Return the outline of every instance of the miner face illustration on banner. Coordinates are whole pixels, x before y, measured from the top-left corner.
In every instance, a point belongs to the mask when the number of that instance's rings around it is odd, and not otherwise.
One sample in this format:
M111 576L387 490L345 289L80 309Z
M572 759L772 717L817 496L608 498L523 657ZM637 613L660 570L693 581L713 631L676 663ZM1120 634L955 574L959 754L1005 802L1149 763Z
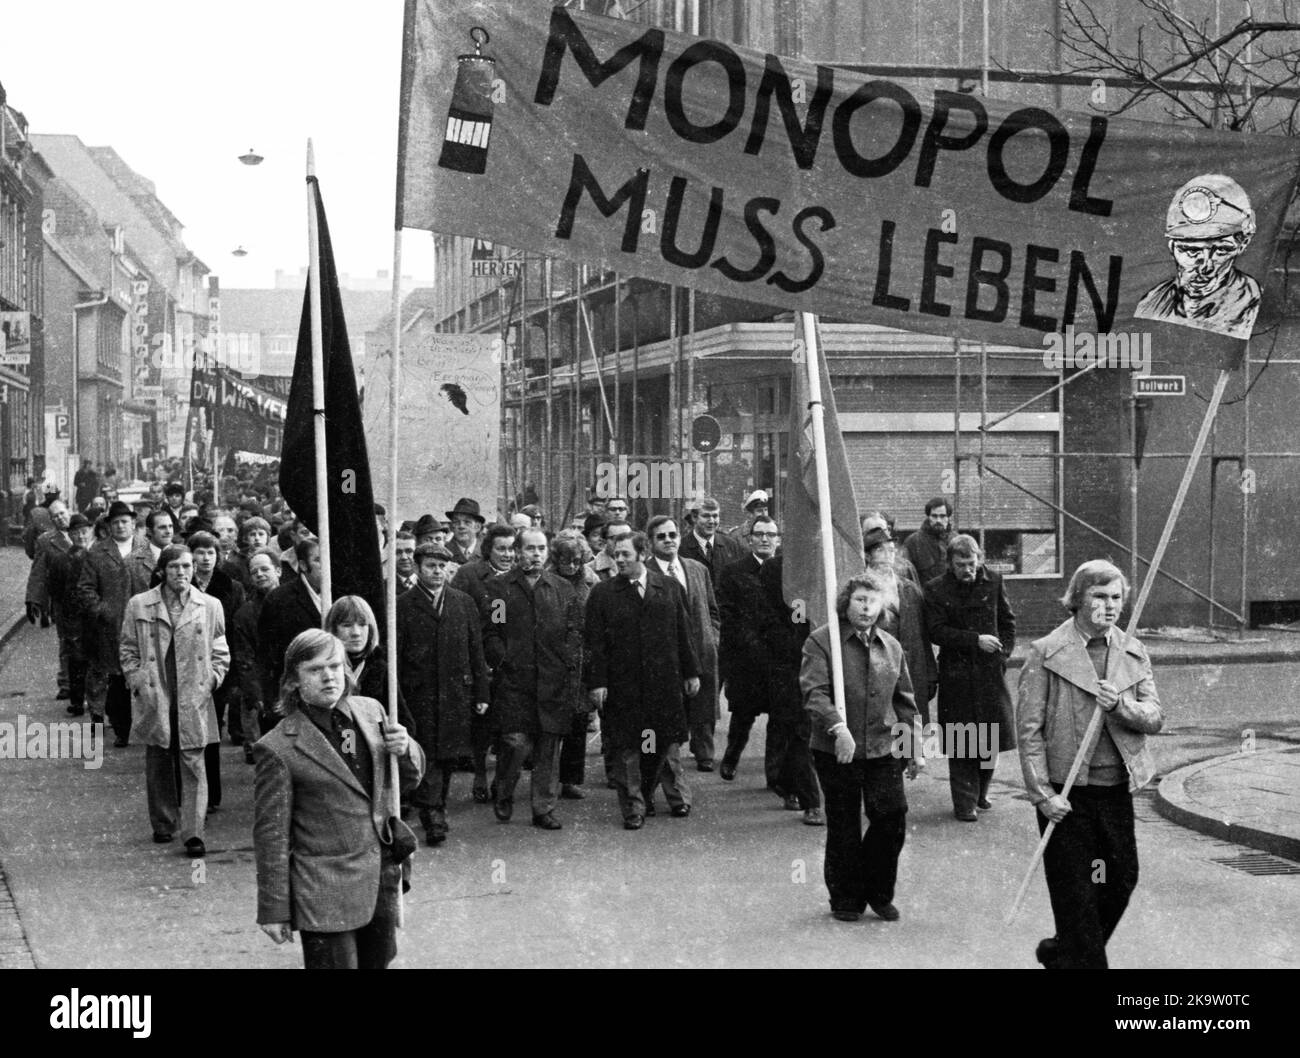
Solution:
M1152 288L1141 298L1133 315L1138 318L1167 321L1242 339L1250 337L1260 304L1260 287L1254 278L1236 268L1235 262L1248 245L1256 230L1255 215L1245 191L1231 178L1218 174L1203 174L1185 183L1174 195L1167 213L1165 235L1177 269L1176 276Z

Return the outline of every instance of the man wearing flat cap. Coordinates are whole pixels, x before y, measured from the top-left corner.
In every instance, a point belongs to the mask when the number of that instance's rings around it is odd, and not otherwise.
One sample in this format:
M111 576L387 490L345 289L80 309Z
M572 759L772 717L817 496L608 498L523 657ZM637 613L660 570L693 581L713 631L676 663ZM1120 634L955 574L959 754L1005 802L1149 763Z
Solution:
M445 545L453 561L461 565L478 557L478 537L486 521L480 510L478 502L469 498L460 498L454 508L445 513L451 525L452 539Z
M447 837L446 800L457 759L471 754L471 717L487 713L489 698L489 677L483 649L479 613L471 597L449 585L453 557L445 547L425 543L414 550L418 583L397 600L397 656L400 688L416 724L415 736L426 756L426 771L412 798L430 845L438 845Z

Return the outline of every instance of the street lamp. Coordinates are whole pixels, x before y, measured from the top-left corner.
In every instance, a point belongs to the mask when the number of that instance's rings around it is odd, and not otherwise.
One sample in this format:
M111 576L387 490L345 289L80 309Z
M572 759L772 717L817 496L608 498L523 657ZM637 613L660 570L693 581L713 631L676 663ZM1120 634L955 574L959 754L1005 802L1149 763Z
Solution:
M239 160L244 164L248 166L255 166L259 164L264 160L262 156L256 153L251 146L246 154L239 156Z
M232 256L239 258L247 256L248 252L241 245L232 251Z

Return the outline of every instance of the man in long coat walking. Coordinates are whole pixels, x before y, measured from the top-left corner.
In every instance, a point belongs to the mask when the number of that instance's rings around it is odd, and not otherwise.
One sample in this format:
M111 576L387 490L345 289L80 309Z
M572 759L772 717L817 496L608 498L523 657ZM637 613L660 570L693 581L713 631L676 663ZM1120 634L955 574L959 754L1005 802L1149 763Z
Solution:
M635 533L618 541L613 554L619 574L593 587L585 616L585 641L590 654L589 680L593 704L603 710L602 728L611 740L615 780L625 829L636 830L643 826L646 805L642 792L642 753L650 755L649 774L657 774L664 758L689 736L684 698L699 693L700 664L692 645L684 596L678 583L645 567L649 546L645 534ZM676 804L669 802L675 816L689 814L689 789Z
M525 758L532 755L531 798L533 825L550 831L562 828L554 816L557 762L561 741L569 731L574 713L571 688L578 679L577 665L581 650L581 610L573 586L545 567L548 555L547 535L540 529L520 529L515 538L516 567L486 582L486 603L483 627L484 651L493 675L492 714L502 740L496 773L494 810L498 821L508 822L512 815L514 793Z
M131 701L122 672L119 646L123 619L129 598L148 590L150 569L148 543L137 545L134 540L134 514L125 503L116 500L107 512L110 537L93 545L86 557L78 583L77 592L83 617L83 634L86 638L88 665L86 681L86 702L93 723L103 722L106 713L116 737L115 745L122 748L128 744L131 722Z
M714 768L714 731L719 714L717 660L720 614L709 569L700 562L681 556L679 528L671 517L660 515L647 522L647 534L653 554L651 568L677 580L685 593L692 640L701 668L700 691L688 701L687 712L690 735L690 749L700 772L711 772Z
M1015 616L1007 600L1000 576L984 567L982 550L972 536L961 534L948 541L948 570L925 586L926 627L932 642L940 648L938 710L943 750L948 759L950 788L955 816L961 821L976 822L979 811L992 809L988 793L999 750L1015 749L1015 725L1009 690L1005 682L1005 667L1015 645Z
M430 845L440 844L447 836L446 800L456 761L470 752L471 716L487 712L489 697L489 675L483 651L479 612L468 595L448 586L451 553L438 544L422 544L415 551L418 585L404 593L397 601L397 649L399 686L416 725L416 738L426 757L426 770L412 797Z

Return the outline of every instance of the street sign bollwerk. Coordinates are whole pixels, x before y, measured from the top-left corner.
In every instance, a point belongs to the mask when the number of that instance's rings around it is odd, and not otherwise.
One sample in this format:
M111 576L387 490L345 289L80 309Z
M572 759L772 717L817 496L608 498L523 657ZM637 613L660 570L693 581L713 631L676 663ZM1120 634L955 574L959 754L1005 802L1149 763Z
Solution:
M1133 380L1133 396L1138 397L1169 396L1186 396L1186 377L1179 375L1152 375L1144 376L1134 375Z

